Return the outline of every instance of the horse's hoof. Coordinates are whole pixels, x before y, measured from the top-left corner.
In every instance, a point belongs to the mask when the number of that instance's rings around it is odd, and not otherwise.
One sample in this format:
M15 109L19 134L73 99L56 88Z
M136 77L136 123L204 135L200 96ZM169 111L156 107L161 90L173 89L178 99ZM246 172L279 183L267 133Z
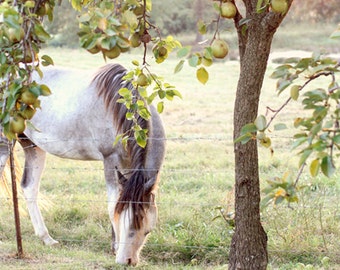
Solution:
M59 244L59 242L55 240L51 237L49 235L43 238L43 240L44 244L48 246L54 246Z
M52 246L60 245L59 244L59 242L53 239L52 240L49 245Z

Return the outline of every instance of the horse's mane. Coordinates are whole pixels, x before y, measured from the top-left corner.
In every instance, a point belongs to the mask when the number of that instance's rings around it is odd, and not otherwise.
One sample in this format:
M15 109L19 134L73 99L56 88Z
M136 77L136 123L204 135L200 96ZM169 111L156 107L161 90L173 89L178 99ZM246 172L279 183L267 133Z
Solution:
M107 111L113 113L113 120L117 127L118 133L127 134L129 137L127 145L127 151L130 162L130 168L132 172L122 185L122 190L114 211L119 214L131 204L133 215L133 223L134 229L140 229L146 211L149 206L153 196L151 192L153 190L155 183L153 184L151 188L145 189L145 185L148 181L145 173L144 164L145 162L147 149L139 146L136 141L132 132L133 122L126 119L126 114L128 111L125 105L117 102L117 100L121 97L118 92L120 88L127 88L132 91L133 96L139 96L138 92L130 82L124 81L123 77L126 73L126 69L118 64L110 64L101 68L97 73L93 79L93 83L95 83L98 92L98 96L103 98L105 105ZM137 117L137 121L141 128L146 129L150 127L148 121L138 115Z

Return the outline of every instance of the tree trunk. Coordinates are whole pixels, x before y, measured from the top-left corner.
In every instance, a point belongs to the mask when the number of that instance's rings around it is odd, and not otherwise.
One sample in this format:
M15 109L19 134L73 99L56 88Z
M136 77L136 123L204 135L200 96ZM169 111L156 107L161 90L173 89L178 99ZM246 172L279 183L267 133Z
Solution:
M243 145L240 143L234 144L235 162L235 232L232 239L231 248L229 256L229 269L256 270L266 269L268 264L267 243L267 236L261 224L260 215L260 189L258 165L258 156L256 139L251 141ZM256 12L256 6L257 0L244 0L246 8L247 18L252 18L247 24L246 32L240 27L239 22L242 17L239 13L235 19L235 25L238 31L240 59L240 75L238 83L234 111L234 139L239 138L241 128L246 124L254 122L258 114L258 107L261 90L268 59L273 36L277 28L281 22L284 16L267 11L260 14Z

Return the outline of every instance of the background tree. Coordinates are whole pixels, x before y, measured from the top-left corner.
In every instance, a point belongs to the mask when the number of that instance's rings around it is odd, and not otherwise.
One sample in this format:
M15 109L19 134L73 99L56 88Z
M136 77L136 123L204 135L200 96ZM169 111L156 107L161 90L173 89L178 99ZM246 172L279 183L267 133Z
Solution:
M340 2L336 0L296 0L292 9L289 15L289 19L297 22L301 22L306 21L316 23L325 22L329 22L338 23L340 18L339 10L340 8Z
M76 10L72 9L71 5L69 1L63 1L58 5L57 5L54 11L54 17L53 21L44 21L47 31L52 35L51 39L48 44L49 46L74 47L79 47L79 39L77 33L79 30L79 23L77 17L78 13Z

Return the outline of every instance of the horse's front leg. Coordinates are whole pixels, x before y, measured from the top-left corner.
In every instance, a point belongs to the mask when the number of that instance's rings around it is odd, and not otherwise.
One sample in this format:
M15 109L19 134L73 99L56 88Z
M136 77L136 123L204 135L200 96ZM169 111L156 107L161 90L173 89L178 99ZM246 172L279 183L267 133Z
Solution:
M40 184L40 180L43 170L45 166L46 154L43 150L29 143L26 139L24 143L21 140L25 154L25 166L22 180L21 185L22 186L28 209L29 213L34 229L36 235L47 245L54 245L59 243L49 235L47 227L46 227L37 202Z
M109 216L111 222L112 228L112 239L111 248L114 255L117 250L117 246L116 248L117 243L116 232L115 233L114 220L114 214L118 196L119 194L118 188L115 184L114 186L111 181L107 182L108 204L108 208Z
M104 163L104 167L108 199L108 207L109 217L111 222L112 228L112 239L111 248L113 253L115 254L117 247L116 248L117 243L116 234L114 226L114 216L115 208L119 194L119 186L117 173L115 168L115 164L118 164L118 160L117 156L114 154L110 156L105 158Z

